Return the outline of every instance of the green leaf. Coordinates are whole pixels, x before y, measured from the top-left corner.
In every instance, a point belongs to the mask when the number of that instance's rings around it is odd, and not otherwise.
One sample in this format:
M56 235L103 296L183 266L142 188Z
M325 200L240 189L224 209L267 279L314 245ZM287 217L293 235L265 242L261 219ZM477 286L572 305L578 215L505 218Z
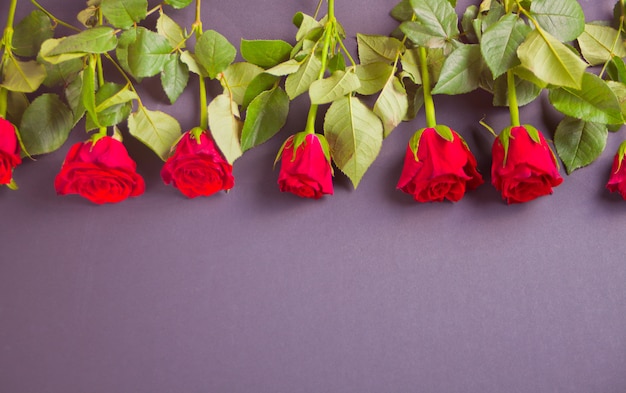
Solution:
M48 52L48 56L52 56L75 53L78 54L91 53L96 54L108 52L116 48L118 41L113 28L105 26L101 26L86 30L76 34L57 40L58 44Z
M590 73L585 73L581 89L577 90L569 88L561 88L550 90L549 97L550 101L555 108L568 116L591 122L607 124L621 124L624 122L619 101L609 86L600 78Z
M531 3L531 11L538 24L546 31L560 40L564 42L576 39L584 31L585 17L583 11L577 0L533 0Z
M82 95L82 72L77 77L72 80L65 90L65 96L73 114L73 125L76 125L83 116L85 112L85 108L82 102L81 93Z
M166 38L143 27L136 28L136 35L135 40L128 45L127 56L128 66L133 76L138 78L155 76L162 71L166 64L172 57L171 53L173 49Z
M464 33L470 42L471 43L479 43L481 35L481 28L477 29L474 23L476 21L480 22L479 17L479 8L475 5L469 5L463 14L461 21L461 25Z
M255 65L265 68L271 68L289 59L293 47L287 42L280 40L248 40L242 39L240 47L242 57L247 61Z
M98 8L95 6L88 6L87 8L80 11L77 16L77 20L84 26L88 28L92 28L98 25Z
M583 75L587 67L586 63L567 47L547 32L536 29L531 32L527 37L525 41L518 49L518 55L521 61L522 66L531 71L538 78L549 84L577 89L581 87Z
M329 58L328 63L328 68L329 72L333 73L337 71L345 71L346 69L346 61L344 55L340 52L335 55Z
M384 62L376 62L363 65L362 63L356 66L355 70L360 82L360 87L356 90L358 94L367 95L372 95L377 93L382 90L395 70L393 66Z
M262 92L253 100L248 107L241 137L241 145L243 152L263 143L268 140L278 132L285 124L289 109L289 97L280 87L276 87L271 90Z
M229 89L235 102L239 105L243 105L246 91L251 82L260 74L263 72L263 69L253 64L244 62L237 63L234 63L228 66L224 72L224 80L222 80L222 84Z
M168 16L161 11L159 18L158 18L156 27L159 34L167 38L172 48L181 49L185 48L185 43L186 41L185 34L181 26Z
M304 61L297 72L294 73L287 76L285 83L285 88L288 95L291 100L295 99L299 95L307 91L311 85L318 77L322 68L322 64L320 59L317 56L309 55Z
M429 48L444 48L449 46L449 43L446 37L442 37L435 35L420 23L412 21L402 22L399 28L402 33L412 42L418 46Z
M508 14L495 24L485 31L482 37L480 48L484 60L495 78L501 75L511 68L519 64L520 62L517 56L517 49L531 30L532 29L514 14Z
M360 87L360 82L358 76L353 72L335 71L330 77L314 81L311 85L309 91L310 99L312 104L323 104L331 102L355 91Z
M163 89L172 104L174 104L180 95L182 94L188 83L189 77L189 70L186 64L181 61L179 55L174 55L165 64L161 74L161 81Z
M524 106L535 100L540 94L542 90L540 87L529 81L515 76L515 86L518 106ZM508 106L508 90L507 77L506 75L502 75L495 81L493 95L494 93L493 104L495 106Z
M92 59L83 72L82 78L81 97L82 104L87 113L87 119L92 122L95 126L94 128L100 127L96 111L95 88L95 71L96 65L94 60Z
M132 71L131 70L128 62L129 52L129 46L136 41L137 37L137 29L130 29L123 32L122 33L119 38L118 43L116 50L116 56L119 64L126 73L132 75ZM137 79L142 79L135 76L133 76Z
M51 64L59 64L68 61L76 59L80 59L88 54L83 52L74 53L70 53L58 55L50 55L50 52L58 46L66 38L60 38L58 39L49 39L43 42L40 50L38 58L42 60Z
M265 71L268 75L269 74L276 76L283 76L292 74L298 71L300 68L301 63L295 59L291 59L287 61L277 65Z
M15 28L12 40L12 50L14 54L24 57L35 57L38 53L42 43L46 40L52 38L54 34L54 30L50 18L43 12L39 10L33 11L18 23Z
M54 151L61 147L66 140L73 126L72 113L56 94L43 94L35 99L25 111L19 128L22 141L26 150L31 155L39 155L49 153Z
M366 171L377 157L382 146L383 134L383 127L379 118L365 105L357 97L347 96L332 103L326 114L324 124L324 134L329 144L332 158L339 169L350 178L356 189Z
M405 121L409 121L415 118L420 110L424 103L423 90L422 86L416 84L409 78L403 78L404 86L407 93L408 102L408 106L406 115L404 119Z
M215 79L217 75L225 70L234 60L236 56L236 49L223 35L213 30L208 30L202 34L195 47L197 59L207 72L210 78Z
M409 21L413 18L413 9L411 5L409 0L402 0L394 6L390 13L393 18L400 22Z
M270 90L275 87L278 83L280 79L278 77L265 73L261 73L254 78L249 84L244 94L242 105L243 108L247 108L249 105L258 95L267 90Z
M194 0L165 0L164 2L169 5L176 9L181 9L186 7L190 5L193 1Z
M66 86L77 77L78 73L83 69L84 65L82 59L78 58L57 64L53 64L46 62L43 64L46 70L46 78L42 83L47 87L62 86Z
M439 37L448 40L454 39L459 35L458 24L458 17L451 3L447 0L410 0L417 22L426 30L424 31L435 37Z
M148 110L145 106L140 106L137 111L132 113L128 119L128 127L130 134L139 140L152 150L164 161L166 161L171 148L181 135L181 129L177 120L164 112Z
M620 105L623 117L626 118L626 84L620 82L610 81L606 81L607 84L611 89L617 98Z
M592 24L587 24L582 34L578 37L578 41L583 57L592 65L604 64L616 56L620 58L626 57L626 46L623 39L619 36L619 32L612 27Z
M362 65L379 62L390 63L394 62L399 54L403 51L403 45L401 41L393 37L372 35L357 34L358 51L360 62Z
M419 64L419 52L418 48L414 48L405 51L401 58L401 62L402 68L404 72L408 73L414 83L418 84L422 84L421 76L421 72Z
M230 99L228 95L223 94L214 98L208 107L209 125L214 140L227 161L231 164L242 155L242 151L240 143L241 132L243 124L240 120L240 114L236 103Z
M130 27L146 18L147 14L148 0L102 0L100 7L102 13L109 23L115 27L125 29Z
M397 77L392 75L388 80L374 106L373 111L382 121L384 130L383 137L386 138L403 120L406 117L409 105L407 93L405 89Z
M597 159L605 149L608 135L608 131L605 125L567 117L560 122L555 132L554 142L558 154L564 164L568 174L579 168L588 165Z
M314 18L301 12L297 12L293 18L293 24L298 27L298 31L296 35L296 40L300 41L313 31L321 29L322 27L321 23Z
M14 57L9 57L2 68L2 83L0 86L5 88L10 91L28 93L36 91L46 78L46 74L45 67L33 60L24 62L18 60Z
M25 93L13 92L9 91L7 97L7 111L6 118L13 124L20 124L24 113L30 104L29 100Z
M88 116L86 123L86 129L89 130L101 127L109 127L117 125L126 119L130 114L132 110L132 99L136 99L137 95L129 89L128 85L124 86L116 83L107 82L99 88L95 96L96 113L97 119L97 124Z
M449 55L444 64L439 79L432 92L434 94L448 94L453 95L466 93L475 90L479 85L483 64L482 58L479 45L475 44L461 46Z
M183 51L180 55L180 61L187 65L189 71L201 76L205 78L209 77L205 69L200 65L196 57L193 53L187 51Z

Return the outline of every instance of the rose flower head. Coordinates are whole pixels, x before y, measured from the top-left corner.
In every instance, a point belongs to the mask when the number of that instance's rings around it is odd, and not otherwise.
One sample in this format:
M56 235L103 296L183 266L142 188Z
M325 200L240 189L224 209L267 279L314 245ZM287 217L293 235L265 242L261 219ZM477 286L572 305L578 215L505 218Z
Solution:
M464 195L467 190L473 190L484 182L476 167L476 160L461 136L447 126L437 126L433 128L425 128L417 131L411 139L407 147L404 164L397 187L404 192L413 196L416 201L423 202L442 201L446 199L453 202L459 201Z
M107 135L98 139L74 144L70 149L60 171L56 177L54 184L58 195L77 194L96 204L115 203L122 201L129 197L133 197L143 194L145 187L144 179L136 171L136 163L129 156L127 151L122 142Z
M497 190L501 192L503 198L508 203L523 203L553 192L552 188L561 184L563 180L559 173L555 155L540 132L531 125L509 127L502 131L495 141L492 148L492 183Z
M328 143L322 135L301 132L289 137L283 145L276 160L281 159L281 166L278 179L279 189L284 192L290 192L300 197L318 199L325 194L333 195L332 172Z
M203 130L198 127L183 134L176 146L174 152L164 165L161 172L161 176L165 184L171 184L187 197L194 198L200 196L208 196L222 190L227 191L234 187L234 179L232 175L232 165L225 160L208 131Z
M13 182L13 169L22 162L20 155L20 145L15 128L12 123L5 119L0 117L0 185L8 185L13 188L15 186Z
M618 151L614 157L609 179L606 185L607 189L612 192L619 192L622 198L626 200L626 167L624 164L624 158L626 154L626 141L621 143Z

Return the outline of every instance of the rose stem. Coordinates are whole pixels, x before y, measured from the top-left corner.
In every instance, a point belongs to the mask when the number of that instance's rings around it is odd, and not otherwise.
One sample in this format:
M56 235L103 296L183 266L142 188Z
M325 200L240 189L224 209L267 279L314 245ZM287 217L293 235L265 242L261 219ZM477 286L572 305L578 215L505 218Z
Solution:
M513 72L509 70L507 73L507 81L508 99L509 107L511 122L511 126L515 127L520 125L520 117L516 91L515 78Z
M426 48L419 46L419 54L420 66L423 90L424 100L424 106L426 117L426 124L428 128L433 128L437 125L435 111L434 103L431 91L430 78L427 61L427 52Z
M7 59L11 56L11 49L13 32L13 28L15 13L17 5L17 0L11 0L6 24L2 40L2 42L4 45L4 51L1 64L4 64ZM0 117L5 118L7 113L8 91L6 88L0 87Z
M95 56L96 64L96 68L98 84L98 89L102 87L105 82L101 55L99 54ZM99 130L98 137L103 137L107 135L107 127L100 127ZM102 12L100 8L98 8L98 25L101 26L103 25L103 16Z
M331 39L334 32L336 20L334 6L334 0L328 0L328 19L326 23L324 34L324 40L321 63L321 69L317 79L323 79L326 70L328 58L328 54L330 47ZM315 122L318 109L318 104L311 104L309 111L304 132L311 134L315 134Z
M208 122L207 90L206 86L206 82L202 75L198 75L199 81L199 91L200 113L200 128L204 131L208 130L209 127ZM195 33L196 41L199 40L203 33L202 23L201 18L201 0L196 0L196 18L193 24L193 29Z

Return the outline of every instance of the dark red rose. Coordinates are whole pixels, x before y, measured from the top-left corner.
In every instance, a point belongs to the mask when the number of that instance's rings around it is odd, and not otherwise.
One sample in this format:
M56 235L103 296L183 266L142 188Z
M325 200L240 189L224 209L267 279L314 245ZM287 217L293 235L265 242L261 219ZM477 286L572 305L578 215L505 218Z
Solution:
M22 162L20 155L20 145L16 133L15 127L7 120L0 117L0 185L6 184L10 184L12 180L13 169Z
M626 165L624 165L624 157L626 154L626 142L623 142L620 147L614 158L609 179L605 187L612 192L619 192L622 198L626 200Z
M461 137L451 129L445 127L453 139L450 141L439 134L435 128L426 128L417 132L407 147L403 169L398 183L397 188L413 196L416 201L423 202L442 201L446 199L453 202L459 201L464 195L467 190L473 190L484 182L482 177L477 171L475 158Z
M553 192L552 188L561 184L563 180L558 172L556 158L541 133L531 126L518 126L505 129L495 141L492 150L492 183L508 203L523 203Z
M283 146L281 164L278 180L280 191L289 192L301 197L319 199L325 194L333 194L332 173L328 151L327 144L323 136L316 134L309 134L299 133L288 138Z
M232 166L223 157L210 135L206 131L198 132L189 131L184 134L176 146L174 154L167 160L161 172L161 176L165 184L171 184L187 197L192 198L199 196L208 196L222 190L230 190L234 185L234 179L232 175Z
M77 143L71 147L62 166L61 170L55 179L55 188L58 195L77 194L97 204L110 203L116 203L131 197L141 195L145 189L144 179L136 171L136 163L130 158L126 149L121 142L106 135L95 142L89 141Z

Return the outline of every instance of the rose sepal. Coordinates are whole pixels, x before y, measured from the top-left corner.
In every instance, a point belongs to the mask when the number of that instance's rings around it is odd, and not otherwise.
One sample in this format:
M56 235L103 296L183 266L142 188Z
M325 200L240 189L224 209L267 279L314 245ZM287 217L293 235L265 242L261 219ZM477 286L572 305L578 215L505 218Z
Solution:
M312 133L304 131L297 133L286 139L284 143L281 146L277 154L273 164L275 168L275 166L281 158L285 147L289 146L293 146L293 155L291 161L295 160L297 151L300 146L306 142L306 137ZM322 134L314 133L313 134L319 141L323 152L326 159L329 164L331 163L330 149L329 145L325 137ZM335 175L331 164L331 170L334 176Z
M455 134L461 139L463 143L467 146L465 141L459 134L454 131L449 127L444 125L437 125L434 127L425 127L420 129L415 132L409 142L409 146L414 155L416 161L419 161L418 156L418 150L421 137L424 131L429 128L433 128L440 137L449 142L453 142Z

